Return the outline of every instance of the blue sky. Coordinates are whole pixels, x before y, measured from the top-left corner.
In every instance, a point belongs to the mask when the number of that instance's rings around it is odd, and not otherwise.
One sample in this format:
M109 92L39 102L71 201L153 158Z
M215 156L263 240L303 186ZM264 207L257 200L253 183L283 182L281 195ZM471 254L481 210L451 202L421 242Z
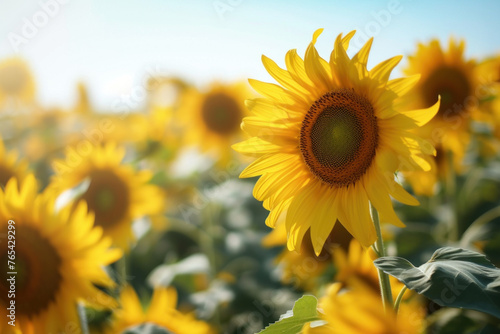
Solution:
M328 58L335 36L357 28L359 35L352 51L368 36L375 36L369 67L396 54L410 54L415 48L416 42L436 37L444 42L451 36L467 39L467 56L481 57L500 52L500 1L419 1L415 0L353 1L342 0L332 1L196 0L187 1L175 0L35 0L1 0L0 5L0 58L16 54L11 41L15 36L22 36L27 22L39 25L36 32L18 44L18 54L29 62L37 79L39 100L46 106L60 105L69 107L74 99L76 82L81 80L88 84L91 95L100 109L108 109L117 96L128 93L146 71L163 74L180 75L199 85L204 84L216 79L230 81L249 77L270 81L259 59L263 53L282 65L286 51L296 47L301 55L310 41L314 29L326 28L317 45L321 55ZM44 21L42 4L56 3L60 2L51 17Z

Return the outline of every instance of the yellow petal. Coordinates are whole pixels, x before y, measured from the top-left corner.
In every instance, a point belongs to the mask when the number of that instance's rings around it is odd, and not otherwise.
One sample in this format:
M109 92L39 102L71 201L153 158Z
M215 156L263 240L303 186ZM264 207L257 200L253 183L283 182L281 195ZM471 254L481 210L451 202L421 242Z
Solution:
M380 63L373 68L370 72L370 76L374 79L378 80L380 82L387 82L392 71L397 64L401 61L402 57L403 56L396 56L392 58L391 58Z
M274 79L284 87L290 90L299 95L308 94L308 91L293 79L289 72L279 67L274 61L267 57L263 55L262 57L262 61L266 69L271 75Z
M428 108L409 111L402 112L404 115L409 117L413 119L417 122L417 125L422 126L429 122L437 113L439 111L440 105L440 101L441 97L439 96L437 102L432 106Z
M311 229L310 231L312 244L316 255L319 256L323 249L323 247L337 220L337 205L335 199L336 195L332 191L328 191L316 199L316 207L312 216Z
M316 31L313 37L313 41L309 45L306 51L305 56L304 62L305 66L305 70L309 78L318 86L320 90L325 92L331 90L333 86L332 85L331 74L328 73L323 66L320 61L320 57L314 45L318 36L321 33L322 29Z
M248 178L258 176L267 173L276 172L283 169L283 164L288 165L293 161L297 159L296 155L283 153L279 153L277 154L267 154L261 157L260 157L243 170L243 171L240 175L241 178Z
M405 94L409 91L417 84L420 79L420 74L416 74L408 77L403 78L399 78L388 81L387 86L387 88L391 90L397 94L399 96L401 96Z

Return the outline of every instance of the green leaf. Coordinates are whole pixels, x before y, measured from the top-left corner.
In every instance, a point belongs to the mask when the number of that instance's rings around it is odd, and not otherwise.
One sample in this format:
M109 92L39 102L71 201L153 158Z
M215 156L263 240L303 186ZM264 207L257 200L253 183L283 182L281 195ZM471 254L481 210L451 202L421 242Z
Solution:
M313 321L320 320L317 310L317 301L316 297L309 295L305 295L295 302L292 312L293 313L290 317L288 313L284 316L282 315L278 321L262 330L259 334L299 334L305 324Z
M437 250L428 262L418 267L414 267L410 262L403 258L397 257L384 257L373 261L378 268L402 281L408 288L422 294L441 306L445 306L471 309L487 313L500 319L500 269L495 267L483 254L459 248L445 247Z

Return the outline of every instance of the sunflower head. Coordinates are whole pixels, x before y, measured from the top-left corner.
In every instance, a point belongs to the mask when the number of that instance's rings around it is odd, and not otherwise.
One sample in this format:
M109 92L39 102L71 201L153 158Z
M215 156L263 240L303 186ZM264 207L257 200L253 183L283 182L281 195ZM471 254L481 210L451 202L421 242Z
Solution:
M227 150L227 146L236 142L240 135L240 125L243 118L247 114L244 104L244 100L249 96L249 90L245 84L241 83L230 84L214 83L205 91L200 91L193 88L186 90L183 94L181 101L182 108L179 113L182 122L186 130L186 144L199 146L203 152L210 151L216 154L219 165L223 165L229 162L231 152Z
M22 102L30 102L33 100L35 92L35 87L34 80L28 67L22 59L18 58L8 58L0 62L0 105L3 104L6 99L12 98Z
M163 193L158 187L148 183L152 176L150 172L144 171L136 171L130 166L120 164L126 152L112 143L104 146L94 146L90 155L82 156L75 148L67 148L66 160L56 160L53 165L56 175L51 188L57 193L72 189L88 181L88 186L80 195L75 198L74 205L80 201L86 202L89 210L95 214L95 224L103 228L104 233L112 238L114 243L126 250L133 239L131 225L134 219L147 215L159 214L162 210L163 202Z
M74 208L67 207L59 211L55 211L55 197L49 192L37 194L37 183L33 175L28 175L19 187L16 179L11 179L4 190L0 190L0 229L3 234L15 236L15 264L11 271L15 273L16 290L15 294L16 310L16 319L20 329L27 332L31 329L46 333L63 331L68 323L80 324L77 312L77 302L102 307L111 307L115 305L114 300L95 286L113 287L114 283L108 276L103 267L117 260L121 255L121 251L109 248L112 240L102 237L102 229L94 226L93 215L87 213L86 205L82 203ZM2 311L2 315L9 304L8 296L10 275L3 270L0 284ZM14 245L5 238L0 243L0 257L7 263ZM3 321L0 325L1 332L9 332L7 323Z
M438 40L433 40L428 44L419 44L416 53L409 57L409 66L404 70L406 74L412 75L417 73L421 74L421 79L415 87L411 96L407 100L407 105L419 108L430 106L441 96L441 105L435 118L426 126L419 130L422 136L426 136L445 151L452 151L459 159L463 158L464 152L469 140L469 124L472 119L481 119L482 115L479 108L479 83L477 62L473 59L466 59L464 55L465 41L457 41L450 39L447 52L443 49Z
M476 63L474 59L467 60L464 56L465 42L450 39L448 51L444 51L438 40L433 40L428 44L419 44L416 53L409 57L409 64L405 71L407 75L421 74L421 79L415 88L415 93L411 96L416 100L412 102L420 108L432 105L436 102L439 96L441 96L441 104L439 110L433 123L442 122L452 123L454 116L459 116L463 118L465 122L470 117L466 113L472 112L477 105L474 100L478 83L476 75Z
M431 144L412 133L412 130L427 123L439 110L439 103L428 109L405 111L399 110L399 99L417 83L418 76L389 80L390 73L402 58L395 57L381 63L370 70L367 69L368 56L372 43L372 38L350 59L346 51L355 32L337 37L329 61L320 57L314 45L322 30L317 30L303 60L295 50L290 50L285 57L286 71L264 55L263 64L279 85L250 80L252 87L264 97L246 102L252 114L243 120L242 129L252 138L233 146L238 151L259 158L243 171L241 177L261 176L254 189L254 197L265 202L264 206L271 211L266 223L273 228L280 214L286 211L286 226L289 249L298 249L305 234L309 231L315 252L318 256L337 221L366 248L377 239L369 211L370 201L380 213L382 221L404 226L394 212L390 196L409 205L419 204L393 179L396 170L415 170L428 171L430 167L430 155L435 152Z
M416 133L432 142L437 148L436 160L432 163L435 167L431 173L410 172L405 175L415 192L422 195L432 195L436 187L436 182L446 177L450 167L460 174L464 170L463 161L471 136L470 120L480 120L485 119L486 115L480 106L483 90L480 86L478 67L475 60L464 58L465 42L450 39L448 50L444 50L438 40L433 40L426 44L419 44L416 52L409 57L409 63L404 72L409 75L421 74L421 79L413 90L411 95L406 96L401 103L407 107L420 108L432 105L440 97L441 103L438 113L426 126L416 129Z

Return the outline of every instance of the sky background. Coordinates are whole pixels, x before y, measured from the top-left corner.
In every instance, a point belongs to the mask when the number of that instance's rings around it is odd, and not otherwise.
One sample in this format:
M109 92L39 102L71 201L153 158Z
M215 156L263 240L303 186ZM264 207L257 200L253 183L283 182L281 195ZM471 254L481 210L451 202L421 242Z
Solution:
M407 55L415 50L417 41L425 42L434 37L446 42L450 36L467 39L467 57L483 57L500 52L500 1L419 1L413 0L355 1L339 0L335 1L195 0L57 0L0 0L0 58L20 55L30 64L37 83L37 94L41 105L69 107L74 102L77 82L82 81L88 85L91 98L100 110L109 110L117 97L128 94L140 83L145 73L182 76L200 86L213 80L232 81L249 77L267 81L272 80L261 64L262 53L273 59L280 65L284 65L285 52L296 47L302 56L316 28L326 28L317 44L318 52L328 59L335 37L340 33L356 29L360 35L354 39L350 55L355 52L369 36L375 36L369 67L397 54ZM38 30L20 43L16 52L11 39L25 36L26 25L37 24ZM45 23L42 4L57 4L57 8Z

